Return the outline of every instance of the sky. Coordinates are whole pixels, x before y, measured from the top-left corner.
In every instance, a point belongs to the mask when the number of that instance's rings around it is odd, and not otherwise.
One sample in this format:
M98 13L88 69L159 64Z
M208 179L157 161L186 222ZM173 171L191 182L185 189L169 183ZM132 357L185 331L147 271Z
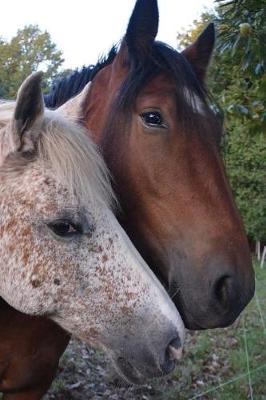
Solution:
M128 21L135 3L135 0L48 0L43 1L31 0L7 0L1 4L0 23L0 36L8 40L20 29L29 24L38 24L41 30L47 30L59 49L63 51L64 63L62 68L74 68L96 63L99 56L107 53L113 44L118 42L125 33ZM177 32L187 27L206 9L214 8L214 0L158 0L160 16L159 32L157 38L175 47L177 46L176 37Z

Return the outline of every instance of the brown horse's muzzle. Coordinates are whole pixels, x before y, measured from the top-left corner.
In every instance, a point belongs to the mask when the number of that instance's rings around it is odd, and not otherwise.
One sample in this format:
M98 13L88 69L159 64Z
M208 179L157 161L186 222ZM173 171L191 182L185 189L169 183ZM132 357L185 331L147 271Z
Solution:
M237 266L232 266L221 263L214 263L200 267L201 275L195 267L192 274L189 267L182 264L181 268L175 268L175 272L170 279L170 292L173 296L173 300L178 309L187 328L192 329L204 329L221 327L225 327L232 324L252 298L254 294L255 286L254 271L252 267L250 259L248 257L245 267L245 273L239 273ZM202 273L205 273L206 279L202 279Z

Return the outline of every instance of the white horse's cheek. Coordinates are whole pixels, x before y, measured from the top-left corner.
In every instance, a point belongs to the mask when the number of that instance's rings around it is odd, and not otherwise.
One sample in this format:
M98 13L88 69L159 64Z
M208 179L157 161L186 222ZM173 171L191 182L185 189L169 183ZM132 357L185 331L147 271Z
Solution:
M8 195L4 192L4 205L1 204L0 237L1 238L0 255L0 260L2 276L0 284L0 289L2 297L13 306L20 311L30 314L41 315L48 312L53 312L56 296L57 286L54 291L50 284L53 270L48 271L45 267L46 263L46 253L42 242L42 238L38 237L38 233L34 228L37 210L45 200L40 189L41 183L41 177L34 173L30 176L25 178L21 185L31 185L34 196L25 196L22 190L18 192L16 184L12 185L10 181ZM35 196L38 191L39 195ZM46 282L47 288L44 287Z
M34 315L41 315L48 312L53 312L55 294L50 286L49 296L45 289L42 280L42 274L39 273L38 268L41 268L40 249L27 237L26 230L22 230L12 234L4 234L1 240L3 244L2 248L9 248L11 251L8 258L0 249L1 265L1 269L4 270L3 277L1 284L1 292L6 300L17 309L23 312ZM45 279L49 283L49 275Z
M87 311L88 323L90 320L90 328L87 334L95 333L95 336L100 335L102 341L106 340L116 332L119 333L122 325L124 330L129 330L135 325L137 319L141 320L145 314L145 308L144 303L150 304L150 291L147 282L143 281L141 274L143 271L132 261L132 257L129 250L125 249L125 245L119 236L113 230L107 215L99 220L97 231L94 236L94 240L81 250L82 255L79 259L83 259L78 269L80 276L80 282L77 282L78 288L75 292L76 298L74 302L76 310L86 308L91 311L89 316ZM81 335L86 337L86 331Z

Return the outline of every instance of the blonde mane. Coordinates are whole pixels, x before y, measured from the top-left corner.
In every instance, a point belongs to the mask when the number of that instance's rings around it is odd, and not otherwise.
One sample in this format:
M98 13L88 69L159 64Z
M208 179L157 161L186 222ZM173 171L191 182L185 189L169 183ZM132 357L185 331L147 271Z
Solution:
M82 202L91 201L99 202L112 208L116 202L114 193L111 186L109 173L107 168L93 141L89 138L85 129L78 124L65 118L56 111L52 111L46 110L44 116L36 145L36 151L35 158L52 168L58 181L65 185L70 193L78 197ZM0 103L0 131L4 129L12 118L15 106L15 102Z
M1 130L4 126L5 127L12 117L13 112L14 110L15 102L11 101L6 101L0 100L0 128Z

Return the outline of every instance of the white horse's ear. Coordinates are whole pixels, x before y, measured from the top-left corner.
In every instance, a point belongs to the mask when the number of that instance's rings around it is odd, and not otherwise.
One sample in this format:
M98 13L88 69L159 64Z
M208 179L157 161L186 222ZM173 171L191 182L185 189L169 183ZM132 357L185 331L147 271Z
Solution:
M28 77L23 83L18 91L15 109L11 125L11 131L14 151L29 151L33 150L39 134L38 129L43 119L44 113L44 104L41 86L43 72L35 72Z
M57 109L57 113L58 112L62 114L67 118L72 120L77 121L81 118L82 114L82 108L85 101L89 92L91 82L89 82L78 95L72 98L65 103Z

